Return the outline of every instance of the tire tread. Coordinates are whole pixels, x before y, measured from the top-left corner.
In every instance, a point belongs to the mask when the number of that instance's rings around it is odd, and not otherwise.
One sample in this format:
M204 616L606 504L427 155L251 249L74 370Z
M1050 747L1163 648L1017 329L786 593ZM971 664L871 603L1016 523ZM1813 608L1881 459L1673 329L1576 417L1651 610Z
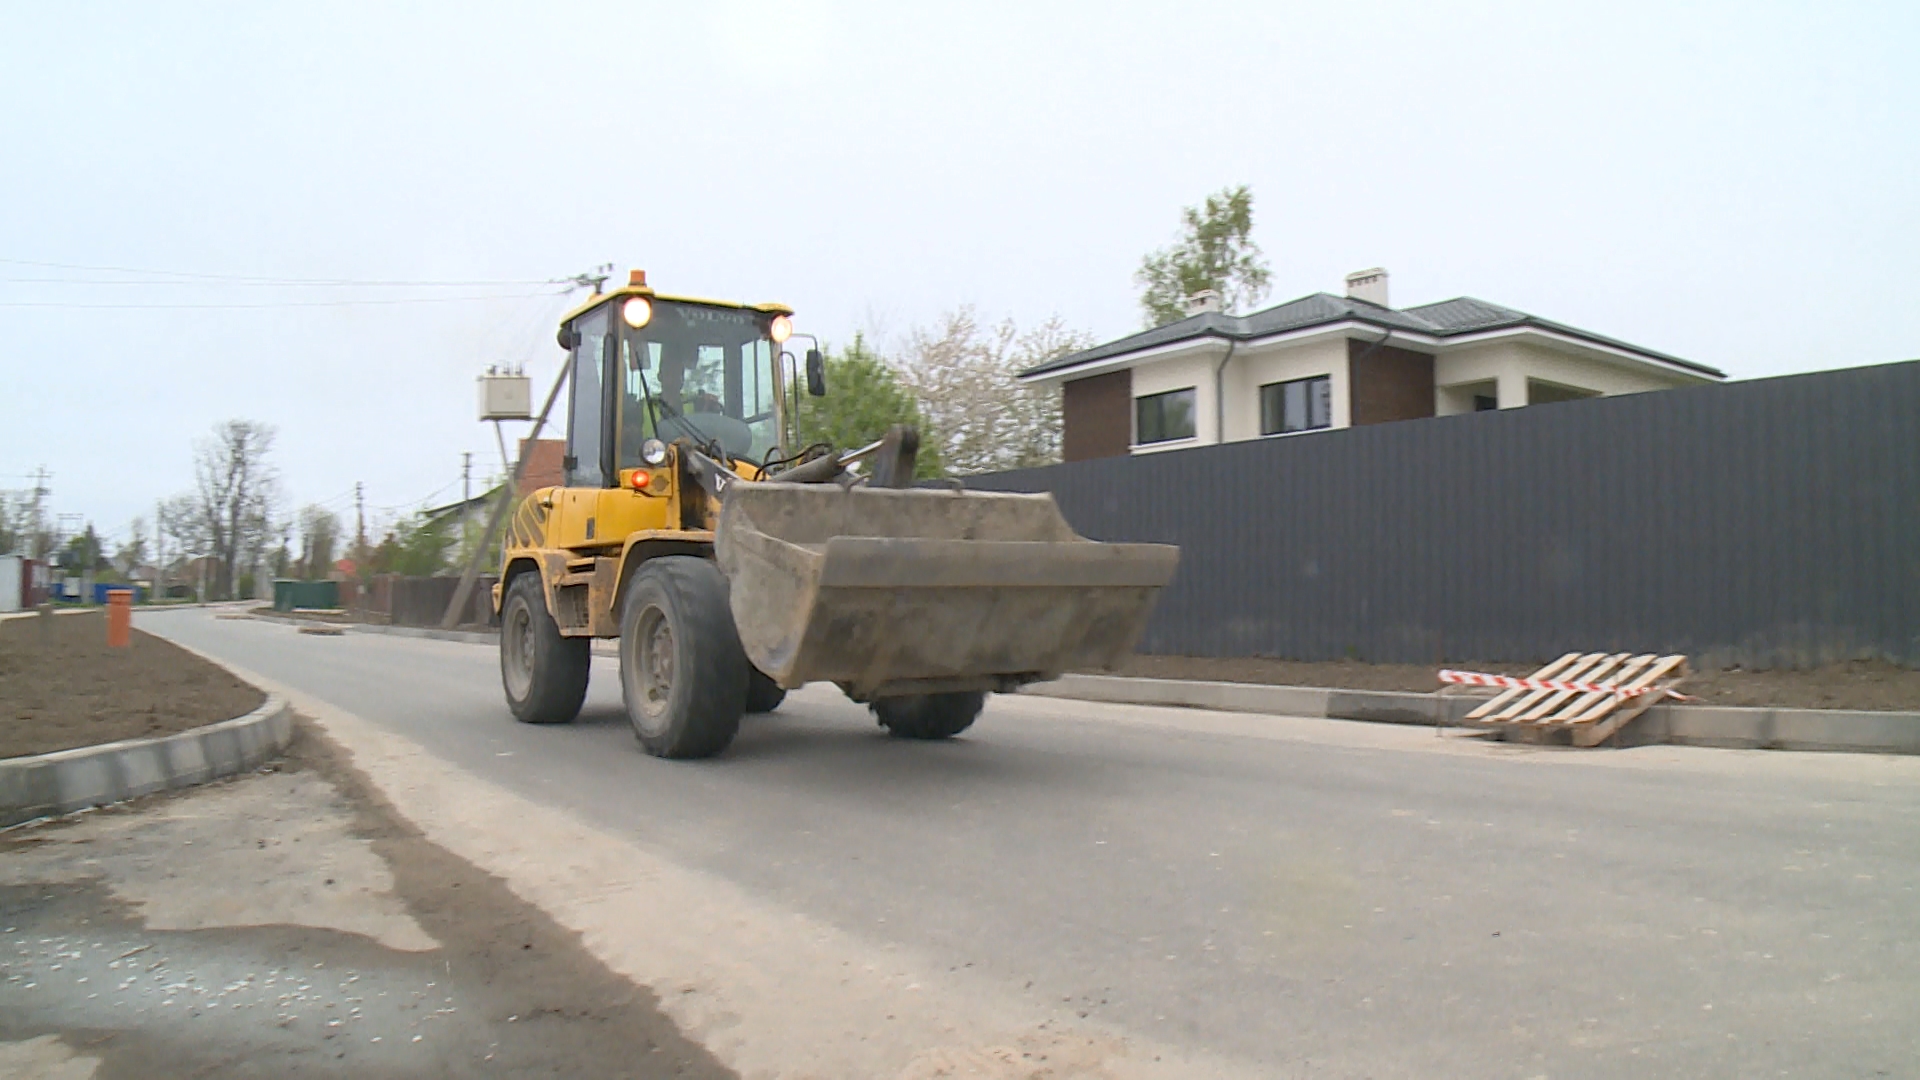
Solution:
M646 581L657 581L672 607L676 644L687 663L676 661L674 677L677 695L681 681L688 680L683 722L671 725L665 734L650 738L635 732L648 754L675 759L710 757L725 749L737 733L746 705L749 665L740 644L727 599L727 580L711 562L696 556L675 555L651 558L637 571L629 587L630 593L646 588ZM622 677L622 689L630 717L636 708L626 677ZM629 632L629 612L623 607L621 624L623 636ZM621 651L623 665L628 652L624 642Z
M984 707L986 695L985 691L970 691L915 695L875 700L868 705L879 723L893 736L921 740L938 740L952 738L970 727Z
M529 632L535 635L534 670L526 699L515 702L505 676L507 638L503 624L501 640L502 682L511 710L520 722L543 725L569 723L577 717L585 698L591 670L591 639L563 637L547 606L539 573L527 572L514 577L502 606L503 614L523 593L530 609L531 621Z

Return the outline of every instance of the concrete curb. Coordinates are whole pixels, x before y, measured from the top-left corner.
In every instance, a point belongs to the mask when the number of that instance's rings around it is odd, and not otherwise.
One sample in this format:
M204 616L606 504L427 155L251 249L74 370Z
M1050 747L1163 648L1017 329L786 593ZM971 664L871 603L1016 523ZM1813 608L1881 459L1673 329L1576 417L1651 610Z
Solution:
M249 613L249 617L261 620L285 623L301 627L316 626L340 629L350 633L371 634L385 634L422 639L451 641L472 644L496 644L500 633L496 630L451 630L379 624L307 619L296 614L266 613Z
M0 827L123 801L164 790L187 787L246 771L278 756L290 742L293 733L292 710L283 696L269 694L260 707L240 717L160 738L128 740L0 761Z
M495 646L499 640L499 630L452 630L364 623L340 623L305 620L296 615L272 614L257 614L250 617L266 621L276 621L304 628L315 626L341 629L355 634L379 634L480 645ZM618 656L617 649L612 642L595 638L591 649L595 655Z
M1480 700L1464 696L1069 674L1053 682L1028 685L1023 692L1040 696L1118 703L1191 707L1227 711L1434 726L1457 724ZM1618 738L1619 745L1678 744L1725 748L1920 754L1920 713L1700 706L1661 704L1627 725Z
M367 633L384 634L421 639L449 641L472 644L496 644L500 635L495 631L445 630L434 628L349 623L335 624L329 623L323 625L338 625L352 633Z

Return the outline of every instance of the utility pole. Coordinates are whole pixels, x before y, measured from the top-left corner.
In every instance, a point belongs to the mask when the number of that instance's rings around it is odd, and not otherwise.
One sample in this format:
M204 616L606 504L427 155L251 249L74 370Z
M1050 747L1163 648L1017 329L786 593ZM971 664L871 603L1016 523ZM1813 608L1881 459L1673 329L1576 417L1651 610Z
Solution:
M505 481L479 540L479 545L469 553L463 573L441 622L442 629L454 629L468 610L473 588L478 577L482 558L491 547L517 494L527 462L526 449L537 440L571 372L571 365L563 359L559 373L529 433L521 442L521 452L513 464L508 467ZM597 296L613 273L613 263L596 266L592 271L556 281L577 288L590 288ZM496 420L495 426L504 464L507 456L500 422Z
M602 292L604 284L612 275L613 263L606 263L595 267L590 271L565 278L555 280L555 284L568 284L575 288L588 288L596 295Z
M34 474L35 483L32 492L32 499L30 507L31 533L28 543L28 551L35 559L47 559L51 553L42 542L45 533L44 520L44 503L50 492L47 483L51 475L45 466L41 465Z
M463 563L470 551L471 543L469 519L471 496L470 487L472 452L463 452L462 479L462 502L460 512L455 516L460 532L460 552Z
M357 571L364 572L363 564L366 557L366 541L363 483L357 481L355 487L356 520L356 542L354 556Z
M150 598L152 602L160 602L166 598L166 564L164 554L164 530L161 523L161 515L164 503L156 503L155 527L155 542L153 563L155 568L154 595Z

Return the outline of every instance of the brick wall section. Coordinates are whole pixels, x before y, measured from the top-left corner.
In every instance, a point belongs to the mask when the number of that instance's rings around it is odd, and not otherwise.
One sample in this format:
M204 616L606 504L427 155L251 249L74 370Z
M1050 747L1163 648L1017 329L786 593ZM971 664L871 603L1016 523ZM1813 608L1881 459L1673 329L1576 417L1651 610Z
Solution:
M560 439L522 440L520 444L520 453L526 460L526 468L523 474L519 490L524 493L547 487L562 486L564 482L564 469L565 441Z
M1133 410L1131 372L1124 370L1067 382L1063 385L1063 460L1068 462L1126 455L1130 452Z
M1348 343L1350 378L1351 424L1356 426L1435 416L1434 359L1431 355L1391 346L1350 339Z

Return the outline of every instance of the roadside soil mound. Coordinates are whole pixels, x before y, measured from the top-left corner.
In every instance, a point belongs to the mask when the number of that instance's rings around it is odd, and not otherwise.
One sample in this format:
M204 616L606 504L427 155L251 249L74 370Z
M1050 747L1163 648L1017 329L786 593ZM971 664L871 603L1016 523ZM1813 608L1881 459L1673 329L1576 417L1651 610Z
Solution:
M1735 670L1695 672L1680 689L1710 705L1880 711L1920 711L1920 672L1877 661L1856 661L1806 670L1749 671ZM1137 655L1129 657L1116 673L1125 676L1430 693L1440 688L1435 678L1437 665L1373 664L1352 661L1306 662L1264 658L1219 658ZM1457 669L1518 676L1529 674L1540 665L1458 663L1446 665Z
M163 736L240 716L260 706L264 693L177 646L136 629L126 649L107 648L105 612L54 615L46 627L38 617L0 621L0 758L24 756L127 739Z

